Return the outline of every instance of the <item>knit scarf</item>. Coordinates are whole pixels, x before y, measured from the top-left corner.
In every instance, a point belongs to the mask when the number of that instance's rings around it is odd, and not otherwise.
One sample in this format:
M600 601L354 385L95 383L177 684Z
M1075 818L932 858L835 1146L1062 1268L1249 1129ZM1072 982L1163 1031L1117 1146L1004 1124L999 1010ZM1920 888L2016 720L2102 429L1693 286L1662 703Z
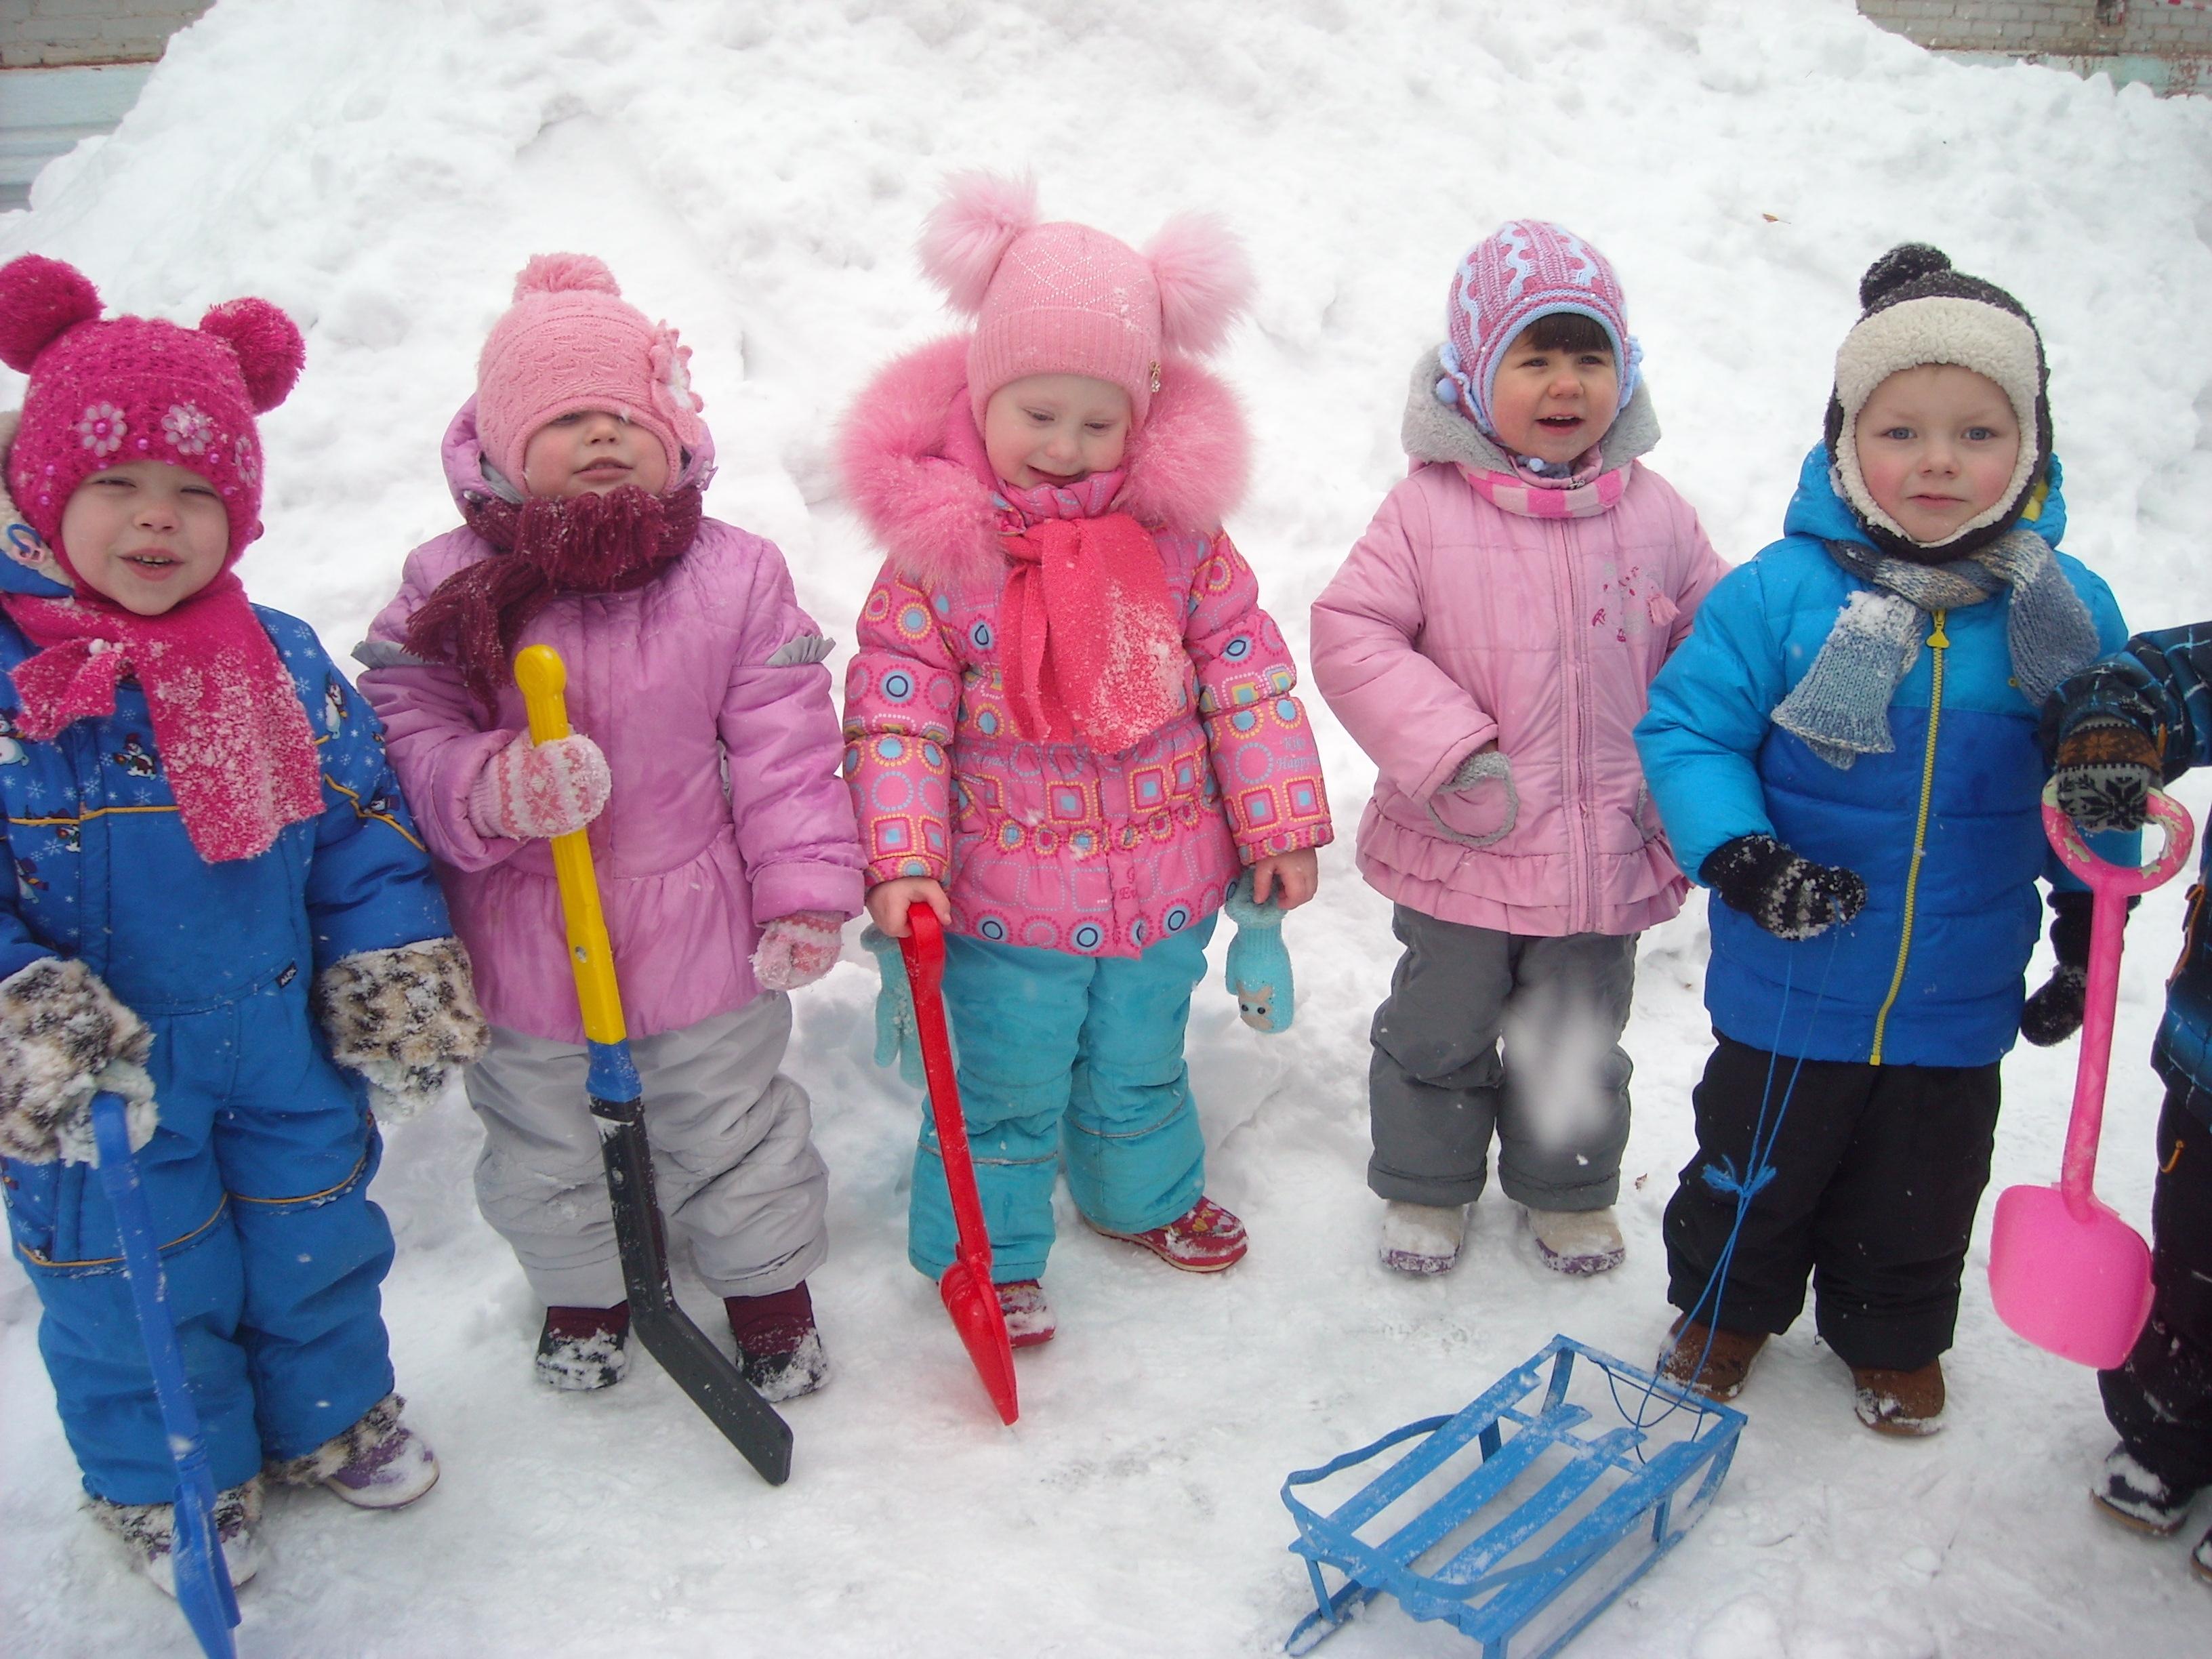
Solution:
M121 678L134 676L146 695L155 743L185 830L197 853L210 863L251 859L266 851L286 825L318 817L324 806L314 737L290 674L234 574L226 569L199 592L160 617L140 617L90 593L60 599L0 593L0 605L39 652L11 671L21 706L19 729L33 740L51 741L76 719L112 715Z
M449 575L413 614L408 623L404 648L425 660L455 663L471 692L490 708L500 688L512 679L512 658L522 631L556 596L611 594L649 583L690 547L702 520L702 491L695 483L658 497L634 486L568 498L529 497L517 503L471 494L463 503L466 524L495 551Z
M1531 473L1517 464L1510 473L1459 464L1459 471L1473 489L1500 510L1526 517L1557 520L1592 517L1603 514L1619 502L1625 490L1629 471L1626 465L1606 471L1594 449L1564 478Z
M1934 566L1899 558L1853 542L1827 542L1830 556L1873 587L1854 592L1807 673L1773 712L1773 722L1801 738L1824 760L1843 770L1861 754L1893 752L1894 746L1887 713L1892 696L1917 659L1932 612L1975 606L2010 589L2008 638L2014 679L2030 705L2039 709L2059 681L2102 655L2094 619L2061 570L2050 544L2033 532L2016 529L1965 558Z
M1166 722L1182 706L1186 658L1176 611L1152 533L1128 514L1104 512L1121 481L1118 473L1095 475L1077 486L1001 492L1010 509L1000 542L1010 561L1000 609L1000 663L1007 698L1022 738L1038 742L1079 742L1102 754L1123 753Z

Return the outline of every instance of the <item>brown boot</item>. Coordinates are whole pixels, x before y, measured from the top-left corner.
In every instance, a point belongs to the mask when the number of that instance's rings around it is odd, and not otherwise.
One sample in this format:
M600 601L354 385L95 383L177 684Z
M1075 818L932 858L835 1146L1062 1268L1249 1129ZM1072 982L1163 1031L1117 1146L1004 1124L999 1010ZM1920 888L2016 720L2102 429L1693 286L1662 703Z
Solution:
M1660 1376L1718 1401L1731 1401L1741 1392L1753 1362L1768 1340L1768 1334L1730 1331L1686 1320L1686 1316L1678 1316L1668 1333L1675 1339L1661 1358L1658 1369Z
M1856 1413L1863 1425L1877 1432L1898 1437L1923 1437L1941 1431L1947 1391L1939 1359L1911 1371L1870 1367L1852 1367Z

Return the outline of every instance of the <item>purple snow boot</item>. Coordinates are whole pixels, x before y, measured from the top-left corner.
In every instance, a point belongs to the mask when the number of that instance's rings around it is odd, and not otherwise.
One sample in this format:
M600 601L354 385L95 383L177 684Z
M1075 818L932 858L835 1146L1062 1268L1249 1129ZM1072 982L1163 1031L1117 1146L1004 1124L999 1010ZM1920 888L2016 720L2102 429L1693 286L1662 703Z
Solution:
M392 1510L409 1504L426 1494L437 1482L440 1468L428 1443L399 1420L404 1401L395 1393L375 1404L356 1425L302 1456L270 1465L264 1472L281 1485L320 1485L349 1504L363 1509Z

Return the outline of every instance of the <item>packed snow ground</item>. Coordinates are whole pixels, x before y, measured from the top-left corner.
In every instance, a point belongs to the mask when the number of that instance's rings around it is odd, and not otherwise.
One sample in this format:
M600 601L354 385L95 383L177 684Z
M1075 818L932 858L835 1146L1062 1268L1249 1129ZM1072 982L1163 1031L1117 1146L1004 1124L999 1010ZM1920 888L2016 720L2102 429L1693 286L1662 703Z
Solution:
M283 303L307 331L308 372L270 418L270 534L243 568L258 598L307 616L341 654L393 587L406 549L453 523L435 446L525 256L561 247L603 254L641 306L683 328L724 462L709 509L778 539L814 612L846 637L875 560L832 486L830 422L884 356L946 325L909 252L946 170L1036 167L1047 210L1143 240L1172 207L1218 209L1249 240L1261 288L1224 364L1253 415L1257 486L1231 526L1303 657L1305 609L1396 476L1399 403L1462 246L1507 216L1560 218L1615 258L1669 437L1654 457L1732 558L1769 540L1820 413L1859 271L1887 245L1917 236L2018 292L2045 329L2076 551L2106 574L2138 626L2194 620L2212 609L2212 102L1930 58L1832 0L1437 0L1431 4L1148 0L1087 9L1030 0L555 5L544 0L227 0L177 40L122 129L53 164L0 242L80 263L115 306L183 317L246 291ZM1314 701L1344 838L1323 857L1323 896L1288 927L1301 976L1297 1029L1262 1040L1209 982L1189 1031L1214 1193L1250 1223L1251 1257L1221 1279L1186 1278L1064 1220L1048 1279L1062 1334L1021 1361L1022 1421L1000 1428L902 1239L914 1097L868 1063L872 970L860 951L800 1004L792 1068L812 1092L832 1182L833 1260L812 1281L837 1376L789 1412L799 1448L787 1487L761 1485L647 1359L611 1394L559 1397L532 1381L536 1306L469 1193L477 1133L461 1103L394 1132L378 1188L401 1241L386 1303L404 1389L447 1468L441 1489L409 1513L356 1514L318 1492L271 1502L269 1565L243 1597L242 1654L1266 1655L1307 1603L1277 1489L1285 1475L1466 1401L1558 1330L1641 1362L1665 1329L1660 1212L1692 1145L1686 1097L1706 1052L1699 910L1647 939L1630 1044L1639 1070L1621 1207L1631 1257L1610 1276L1571 1284L1540 1268L1511 1205L1486 1197L1458 1273L1419 1283L1379 1267L1364 1170L1365 1026L1394 960L1385 907L1352 873L1349 843L1372 769ZM2016 1340L1990 1312L1977 1248L1950 1372L1950 1429L1924 1444L1877 1440L1851 1419L1847 1374L1802 1322L1761 1361L1735 1472L1701 1528L1578 1643L1580 1654L1822 1659L2204 1651L2212 1603L2182 1553L2098 1521L2083 1490L2109 1439L2089 1374ZM0 1648L35 1656L190 1651L182 1622L90 1533L35 1346L36 1299L14 1265L0 1279ZM2155 1087L2143 1063L2182 903L2177 885L2148 901L2131 928L2102 1191L2125 1215L2147 1218ZM2012 1058L1995 1186L2055 1177L2072 1049ZM1339 1656L1473 1652L1385 1607L1330 1644Z

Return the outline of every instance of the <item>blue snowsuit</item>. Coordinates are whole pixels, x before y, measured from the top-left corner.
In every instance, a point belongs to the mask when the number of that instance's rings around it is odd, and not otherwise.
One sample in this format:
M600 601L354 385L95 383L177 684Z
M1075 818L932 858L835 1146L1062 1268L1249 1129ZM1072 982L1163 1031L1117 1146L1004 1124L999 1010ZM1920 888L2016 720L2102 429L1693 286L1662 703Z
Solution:
M76 721L49 743L16 736L12 671L33 652L13 623L0 622L0 805L14 884L0 903L0 978L50 954L79 958L149 1026L158 1128L138 1158L165 1263L169 1298L218 1489L242 1483L268 1462L301 1455L350 1426L393 1388L378 1289L393 1256L390 1227L366 1193L380 1152L362 1079L334 1066L308 1007L314 976L341 957L449 935L446 908L385 758L376 718L339 676L306 623L257 606L308 714L323 772L324 810L254 859L210 864L191 845L156 752L146 699L135 679L122 682L112 715ZM176 1481L120 1260L118 1237L96 1171L78 1164L0 1161L12 1243L44 1304L40 1342L88 1492L116 1504L170 1502Z

